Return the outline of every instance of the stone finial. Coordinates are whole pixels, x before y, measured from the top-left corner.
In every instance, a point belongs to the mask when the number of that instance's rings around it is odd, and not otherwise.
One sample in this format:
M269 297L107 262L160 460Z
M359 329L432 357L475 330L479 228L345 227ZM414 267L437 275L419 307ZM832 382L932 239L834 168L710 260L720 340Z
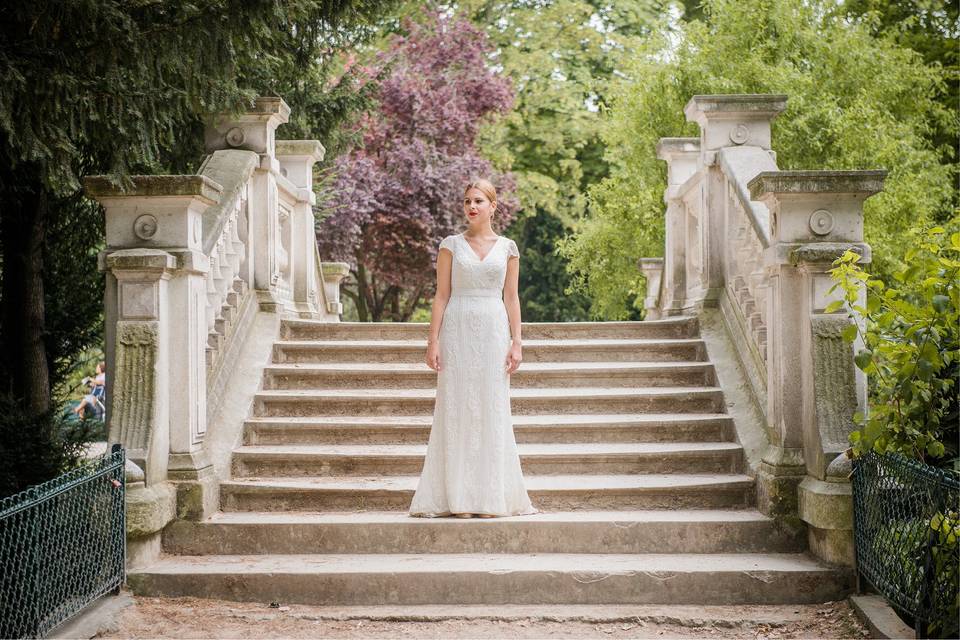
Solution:
M207 208L219 202L222 192L222 186L205 176L193 175L175 176L131 176L132 187L125 189L106 176L91 176L84 179L86 194L100 202L106 210L106 243L109 250L139 247L152 248L176 248L199 249L202 244L202 217Z
M729 146L748 145L771 149L771 121L786 108L787 95L749 94L731 94L729 95L697 95L692 97L684 109L687 120L699 124L701 128L701 147L705 152Z
M275 130L289 120L290 108L281 97L257 97L252 109L240 115L219 115L205 129L205 145L208 152L226 149L238 149L247 150L273 158L275 154Z
M656 146L656 154L658 158L667 162L668 166L668 189L682 184L696 172L700 149L700 142L699 138L679 137L666 137L661 139Z
M863 239L863 201L882 190L886 171L879 170L859 171L764 171L747 183L751 198L766 203L771 213L771 234L773 243L831 243L844 242L861 243Z

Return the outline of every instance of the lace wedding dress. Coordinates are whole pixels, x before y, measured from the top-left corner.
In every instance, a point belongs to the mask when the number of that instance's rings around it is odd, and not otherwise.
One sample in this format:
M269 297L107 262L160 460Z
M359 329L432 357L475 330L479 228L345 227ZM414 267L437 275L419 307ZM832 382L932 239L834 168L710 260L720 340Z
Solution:
M452 252L451 296L445 310L439 335L440 362L433 421L423 470L409 511L411 515L432 517L463 513L488 514L502 516L537 513L526 492L513 430L509 390L510 378L505 369L511 340L508 318L502 297L508 258L519 255L515 242L501 235L482 261L462 235L445 237L439 246Z

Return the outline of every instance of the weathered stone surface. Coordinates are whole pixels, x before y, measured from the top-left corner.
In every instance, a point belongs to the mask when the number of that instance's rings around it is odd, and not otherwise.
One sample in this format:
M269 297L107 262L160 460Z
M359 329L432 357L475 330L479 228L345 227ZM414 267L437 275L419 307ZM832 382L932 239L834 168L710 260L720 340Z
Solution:
M228 149L215 151L210 155L200 168L201 175L222 185L222 195L219 202L205 211L202 220L202 249L205 254L209 255L219 238L222 229L246 186L253 172L259 164L259 158L255 152L243 150Z
M808 524L810 550L818 557L832 564L852 567L854 563L853 519L852 490L849 482L826 482L808 476L799 486L799 506L801 519Z
M134 485L127 488L126 497L126 514L127 536L133 538L145 536L160 531L176 517L176 490L170 483L158 483L148 487Z
M84 179L84 187L87 195L96 199L134 197L151 197L196 196L210 204L218 202L224 189L216 181L201 175L137 175L128 177L133 184L126 188L123 183L118 183L109 176L89 176Z
M758 199L766 193L779 195L820 193L837 194L854 194L868 196L882 191L887 170L809 170L805 171L792 170L788 171L765 171L753 178L747 185L752 199Z

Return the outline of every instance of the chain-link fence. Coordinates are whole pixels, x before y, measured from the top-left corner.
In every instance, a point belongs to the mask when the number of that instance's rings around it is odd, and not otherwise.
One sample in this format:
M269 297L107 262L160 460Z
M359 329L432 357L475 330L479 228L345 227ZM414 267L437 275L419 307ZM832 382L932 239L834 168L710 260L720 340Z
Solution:
M854 532L858 576L866 579L908 620L912 620L919 636L956 637L958 612L958 540L960 532L960 480L954 471L930 466L897 454L878 454L871 452L855 460L853 478Z
M112 451L54 479L12 496L0 500L0 638L26 638L41 637L99 597L120 587L125 580L124 450L115 444Z

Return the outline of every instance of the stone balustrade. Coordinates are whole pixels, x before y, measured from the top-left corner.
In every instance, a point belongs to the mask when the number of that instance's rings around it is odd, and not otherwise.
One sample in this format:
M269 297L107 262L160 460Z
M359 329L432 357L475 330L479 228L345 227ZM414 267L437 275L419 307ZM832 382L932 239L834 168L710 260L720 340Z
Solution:
M217 413L255 314L280 313L337 322L342 309L338 286L347 268L342 263L320 264L314 233L313 165L323 157L323 147L314 140L282 141L275 138L276 129L289 119L289 108L280 98L259 98L250 112L212 121L204 137L208 154L196 176L132 176L125 186L101 175L85 179L86 194L104 205L106 220L106 247L99 260L106 277L105 318L108 440L124 444L130 460L141 470L144 494L130 498L150 525L134 523L130 530L141 533L130 553L147 556L158 551L159 531L174 513L179 518L200 519L219 509L219 482L207 449L207 428Z
M846 460L840 453L847 447L854 411L866 409L866 384L862 373L853 364L854 349L840 337L849 322L845 310L826 315L831 263L847 249L858 251L869 262L870 248L863 240L863 200L883 189L884 171L779 171L771 145L771 121L786 108L786 95L719 95L692 97L685 109L686 119L700 124L700 138L663 138L656 152L668 165L662 281L655 289L648 279L648 317L695 314L709 308L718 309L763 419L768 448L757 466L759 506L767 513L784 518L799 516L806 524L812 551L830 562L852 564L852 524Z

